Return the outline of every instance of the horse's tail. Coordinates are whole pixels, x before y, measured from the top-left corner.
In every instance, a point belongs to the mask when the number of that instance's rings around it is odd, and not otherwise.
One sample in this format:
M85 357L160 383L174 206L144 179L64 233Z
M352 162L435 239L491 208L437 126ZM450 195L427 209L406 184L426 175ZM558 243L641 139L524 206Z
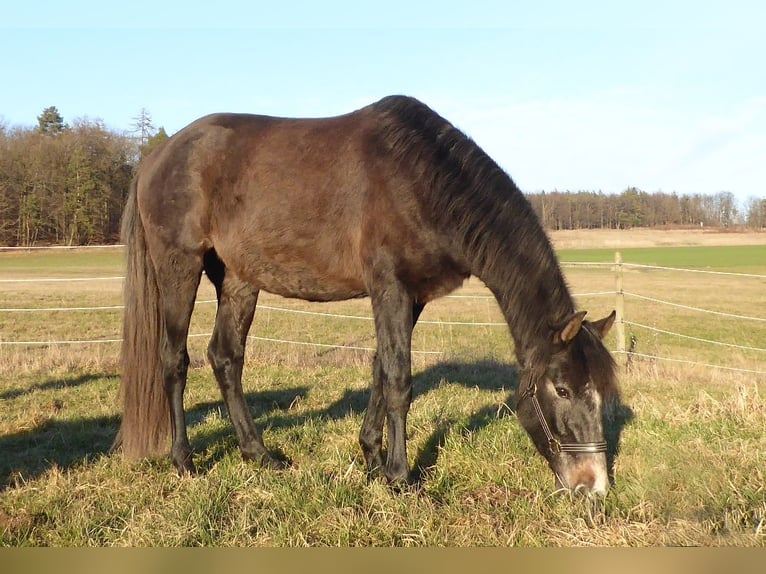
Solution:
M139 458L167 453L169 449L170 423L169 403L164 389L161 359L161 348L164 325L156 272L147 248L144 228L137 205L137 187L138 175L132 182L122 221L121 236L126 252L126 273L124 283L124 304L123 337L120 362L121 372L120 392L123 402L123 415L120 429L112 448L114 450L121 446L126 457Z

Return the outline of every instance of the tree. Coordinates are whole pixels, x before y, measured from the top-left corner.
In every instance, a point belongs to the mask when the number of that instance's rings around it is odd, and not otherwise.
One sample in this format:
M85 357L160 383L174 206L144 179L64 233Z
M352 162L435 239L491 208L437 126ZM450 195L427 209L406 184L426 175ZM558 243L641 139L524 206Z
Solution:
M628 228L626 229L643 226L646 215L644 207L646 203L646 193L634 187L630 187L621 194L618 199L618 210L617 214L618 224L619 228Z
M134 122L132 125L132 133L136 135L138 142L139 149L147 144L155 129L152 122L151 113L145 108L141 108L139 115L133 118Z
M164 128L165 127L160 127L156 134L152 135L148 138L147 143L139 147L140 154L142 158L148 156L152 151L169 138L169 137Z
M48 135L57 135L62 133L66 128L63 118L55 106L51 106L44 109L41 115L37 116L38 122L38 131L43 134Z
M135 152L134 142L124 135L111 132L101 123L87 120L77 120L53 138L37 129L0 130L0 244L8 245L105 243L115 241L119 233L119 222L132 175Z
M750 197L745 207L746 213L746 223L748 227L759 229L766 228L766 199L753 197Z
M714 196L717 210L718 222L719 226L727 227L735 223L739 214L737 209L735 196L730 192L720 192Z
M133 118L134 122L131 133L135 134L138 155L137 160L139 161L150 153L163 142L169 138L163 126L156 130L152 122L151 114L146 108L142 108L137 116Z

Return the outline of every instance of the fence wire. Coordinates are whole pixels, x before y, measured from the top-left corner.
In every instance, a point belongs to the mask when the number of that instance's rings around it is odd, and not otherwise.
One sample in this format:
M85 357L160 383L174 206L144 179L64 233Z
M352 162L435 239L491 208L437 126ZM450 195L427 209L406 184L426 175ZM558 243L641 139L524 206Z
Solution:
M766 280L766 275L724 272L627 263L562 262L562 267L580 267L613 268L617 267L653 270L687 272ZM700 313L758 322L766 322L766 318L735 314L681 304L623 290L623 296ZM757 352L766 352L766 349L691 336L623 319L623 324L701 343ZM124 309L123 305L25 308L24 307L0 308L0 313L34 313L120 311ZM0 340L0 346L22 346L33 347L104 344L114 344L122 342L121 337L100 339L32 341L14 341ZM56 277L0 279L2 284L19 284L81 282L122 281L124 276L105 276L101 277ZM373 317L293 309L260 304L258 310L316 316L335 319L373 321ZM263 337L252 335L248 339L272 343L374 352L375 348ZM710 364L694 361L625 351L629 356L755 374L766 374L764 371ZM421 320L418 324L448 326L506 327L506 322L486 322ZM598 291L572 294L576 297L617 296L617 291ZM489 300L495 299L490 295L458 295L446 296L453 299L466 299ZM424 350L413 350L412 354L441 355L444 351ZM190 338L210 337L212 333L189 334ZM199 300L197 304L215 304L216 300Z
M668 362L684 364L722 370L745 373L762 375L766 375L766 371L740 368L699 362L685 359L673 358L627 351L614 351L617 353L624 354L631 357L646 359L650 360Z

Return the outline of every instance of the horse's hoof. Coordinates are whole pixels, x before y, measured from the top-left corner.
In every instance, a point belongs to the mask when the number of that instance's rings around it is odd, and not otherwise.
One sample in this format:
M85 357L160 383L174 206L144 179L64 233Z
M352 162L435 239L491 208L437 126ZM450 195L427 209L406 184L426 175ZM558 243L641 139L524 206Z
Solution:
M252 454L243 452L242 455L244 460L255 462L265 469L270 470L279 471L287 469L290 466L289 461L279 458L275 458L269 452L254 453Z
M368 467L367 472L367 483L370 484L377 481L382 478L381 466L376 466L372 468Z
M387 484L394 490L398 492L408 491L414 483L411 473L408 471L393 473L384 472L384 477Z
M269 455L264 455L260 460L260 465L264 468L269 470L278 471L286 470L290 465L288 461L275 458Z
M186 457L180 461L174 461L174 464L178 472L179 476L195 476L197 472L196 468L191 458L191 454L187 457Z
M417 493L420 489L421 485L413 480L410 476L405 479L387 480L388 486L392 492L398 495L411 494Z

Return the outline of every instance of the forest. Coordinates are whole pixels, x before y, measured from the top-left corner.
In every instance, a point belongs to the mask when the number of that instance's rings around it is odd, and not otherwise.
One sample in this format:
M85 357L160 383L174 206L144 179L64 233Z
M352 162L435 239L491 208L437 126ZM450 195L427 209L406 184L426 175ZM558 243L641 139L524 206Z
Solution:
M168 137L163 128L155 129L148 111L142 108L130 131L120 132L106 127L102 121L80 118L68 125L53 105L41 112L34 127L11 127L0 123L0 246L69 245L111 244L119 241L119 222L131 179L142 158ZM751 197L741 206L732 192L724 191L711 195L647 192L630 186L619 194L607 194L600 191L537 191L526 194L546 229L586 229L597 228L626 229L638 227L746 227L758 229L766 227L766 198Z

